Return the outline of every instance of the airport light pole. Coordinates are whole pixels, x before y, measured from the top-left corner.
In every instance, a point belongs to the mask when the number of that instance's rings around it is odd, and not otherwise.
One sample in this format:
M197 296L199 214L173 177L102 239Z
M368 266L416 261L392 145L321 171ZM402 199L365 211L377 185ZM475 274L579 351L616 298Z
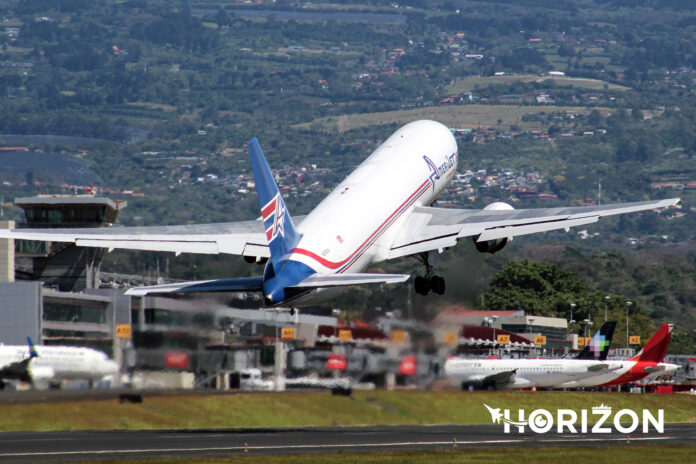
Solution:
M496 329L495 325L497 320L499 316L495 315L492 316L493 324L493 334L494 340L498 341L497 340L496 335Z
M488 317L484 317L482 320L482 326L489 327L491 326L490 320ZM492 350L491 348L489 351L489 355L491 354Z
M608 301L610 300L610 296L606 295L608 296L605 296L605 322L607 322L608 318Z
M582 321L585 322L585 326L584 330L585 338L587 338L588 334L588 328L590 328L593 324L594 323L590 320L592 319L587 318Z
M575 321L573 318L573 310L576 306L576 304L572 302L570 304L570 315L569 326L569 330L572 330L572 324L576 322Z
M626 348L630 347L629 346L629 309L632 304L632 302L630 301L626 301Z
M496 353L497 351L497 344L496 329L495 324L499 316L495 315L492 316L493 322L493 333L494 345L496 348Z

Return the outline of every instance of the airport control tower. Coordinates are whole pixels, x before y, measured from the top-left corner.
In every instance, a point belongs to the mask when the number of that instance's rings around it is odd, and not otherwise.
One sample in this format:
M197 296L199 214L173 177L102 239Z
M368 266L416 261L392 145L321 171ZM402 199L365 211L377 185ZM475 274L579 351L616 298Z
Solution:
M79 291L89 288L98 288L100 283L99 270L105 249L95 248L77 247L73 244L37 241L17 240L15 245L16 265L15 274L16 280L41 280L48 286L55 287L61 291ZM127 206L126 201L116 202L108 198L86 195L43 195L15 199L15 204L25 211L26 223L17 224L18 228L26 227L35 228L90 228L107 227L115 222L119 211Z

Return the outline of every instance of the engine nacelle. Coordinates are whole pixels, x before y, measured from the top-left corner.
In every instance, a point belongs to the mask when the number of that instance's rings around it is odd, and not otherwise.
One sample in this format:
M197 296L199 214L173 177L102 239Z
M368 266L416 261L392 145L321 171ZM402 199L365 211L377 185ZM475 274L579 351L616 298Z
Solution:
M479 236L472 237L478 252L485 253L489 253L493 254L501 250L506 246L509 241L507 237L494 240L485 241L479 242L477 240Z
M53 368L43 366L41 367L37 367L32 365L29 369L29 374L31 378L31 382L35 389L36 388L42 390L49 388L51 381L55 375L55 372Z
M506 237L480 242L477 241L479 236L474 236L473 240L477 250L482 253L489 253L493 254L503 249L512 238L513 237ZM505 211L514 210L513 206L504 202L495 202L486 206L483 210L496 211Z
M513 206L507 203L503 202L494 202L484 207L484 210L493 210L497 211L506 210L514 210Z

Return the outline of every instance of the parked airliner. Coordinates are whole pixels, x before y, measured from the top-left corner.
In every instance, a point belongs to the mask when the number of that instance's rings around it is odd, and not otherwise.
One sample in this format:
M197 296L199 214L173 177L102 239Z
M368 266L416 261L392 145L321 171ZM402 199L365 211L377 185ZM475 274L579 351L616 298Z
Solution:
M472 359L452 357L447 360L444 367L445 374L449 381L464 388L470 386L479 386L484 388L499 389L534 387L555 387L561 384L594 376L612 369L618 369L620 364L614 365L604 362L606 358L616 322L606 322L576 359Z
M672 326L664 323L656 332L637 355L630 359L622 361L607 361L608 369L596 376L576 380L559 385L559 387L580 387L609 386L635 382L644 378L673 373L681 367L676 364L663 362L671 338ZM611 369L617 365L621 367Z
M595 206L516 210L506 203L496 202L481 210L441 208L432 206L453 178L458 162L458 147L448 127L433 121L415 121L397 130L305 217L291 217L257 139L250 140L248 146L261 212L261 220L216 224L95 229L0 230L0 237L73 243L79 246L191 253L243 255L249 261L267 261L262 277L233 278L170 284L129 289L129 295L143 295L151 293L261 291L268 306L301 306L327 301L351 285L404 282L410 275L363 272L373 264L405 256L415 256L424 264L425 273L414 280L417 292L424 295L431 291L441 295L445 290L445 279L433 274L433 254L455 245L459 238L471 238L480 252L496 253L516 236L595 223L600 217L672 206L680 201L673 199Z
M118 373L119 369L117 363L107 357L105 353L90 348L80 347L35 345L28 339L29 346L11 345L0 345L0 386L4 387L7 381L17 381L28 382L39 388L45 388L50 385L57 384L64 380L88 380L90 384Z

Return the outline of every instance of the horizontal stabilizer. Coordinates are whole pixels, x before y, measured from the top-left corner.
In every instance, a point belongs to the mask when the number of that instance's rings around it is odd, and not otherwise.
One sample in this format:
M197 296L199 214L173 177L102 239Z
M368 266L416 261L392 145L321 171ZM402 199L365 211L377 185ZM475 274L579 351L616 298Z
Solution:
M350 274L341 274L313 275L306 279L300 283L292 286L298 288L310 288L333 287L368 284L395 283L400 283L407 280L411 275L397 274L361 273L354 273Z
M660 373L665 372L663 373L668 373L669 371L665 368L665 364L664 363L660 363L660 364L653 366L648 366L644 368L644 371L649 374ZM676 365L670 365L675 367L675 370L681 367Z
M246 292L261 291L263 282L263 277L249 277L247 278L236 278L200 281L192 281L152 286L135 287L126 291L126 295L139 296L144 296L150 294L183 293L196 292Z

